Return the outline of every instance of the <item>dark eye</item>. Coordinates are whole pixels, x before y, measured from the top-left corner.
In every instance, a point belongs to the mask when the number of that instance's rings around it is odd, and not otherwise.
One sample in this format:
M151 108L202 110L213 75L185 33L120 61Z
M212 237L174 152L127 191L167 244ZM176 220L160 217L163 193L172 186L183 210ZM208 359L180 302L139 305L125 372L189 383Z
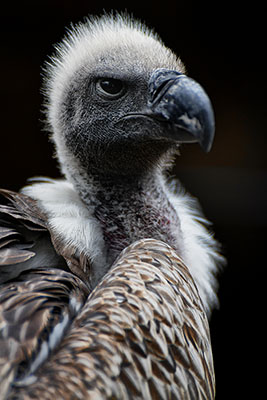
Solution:
M125 90L125 87L123 82L117 79L109 78L100 78L96 83L96 88L99 94L107 98L112 99L116 99L120 97L124 94Z

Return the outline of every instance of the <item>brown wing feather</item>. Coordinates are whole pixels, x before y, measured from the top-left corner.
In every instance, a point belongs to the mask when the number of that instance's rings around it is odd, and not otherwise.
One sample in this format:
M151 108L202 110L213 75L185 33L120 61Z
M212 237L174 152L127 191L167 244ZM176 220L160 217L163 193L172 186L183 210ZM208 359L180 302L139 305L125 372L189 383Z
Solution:
M76 248L64 244L54 233L50 228L47 217L39 207L37 201L26 195L6 190L0 189L0 194L9 204L0 204L0 284L16 277L23 271L29 269L43 267L43 266L68 270L80 277L83 281L87 281L90 276L90 260L83 254L77 254Z
M21 273L18 280L2 286L0 294L0 388L1 398L4 398L12 384L31 372L34 365L42 362L41 352L45 360L54 349L68 327L83 305L88 294L88 290L81 280L73 275L65 271L41 269L34 271Z
M45 267L58 268L66 270L68 269L66 262L62 256L57 252L53 245L47 222L47 218L39 208L35 200L23 194L5 190L0 190L0 194L2 198L0 205L0 285L11 279L15 279L22 272L26 270Z
M126 249L88 298L83 308L74 320L56 352L26 380L18 382L11 390L9 399L44 399L58 398L67 400L72 398L83 399L213 399L215 390L213 365L208 322L197 289L187 268L172 249L164 243L149 238L138 242Z
M21 222L23 222L26 226L30 226L30 229L39 231L47 229L47 218L37 205L37 201L26 195L19 193L3 189L0 189L0 195L9 200L10 204L6 206L1 205L1 213L5 213L17 219Z
M45 219L41 214L38 209L35 201L27 196L7 190L0 190L0 194L10 202L7 204L0 204L0 266L18 264L27 261L35 255L35 253L29 249L33 247L33 241L34 235L32 231L45 231ZM38 237L41 235L38 232Z

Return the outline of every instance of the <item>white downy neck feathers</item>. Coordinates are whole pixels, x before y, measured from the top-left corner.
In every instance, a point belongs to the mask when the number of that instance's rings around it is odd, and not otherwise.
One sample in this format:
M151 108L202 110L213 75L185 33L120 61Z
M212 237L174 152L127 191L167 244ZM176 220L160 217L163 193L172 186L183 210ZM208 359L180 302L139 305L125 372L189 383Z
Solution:
M38 201L40 206L48 215L50 227L56 235L64 244L74 246L78 251L86 254L92 261L98 274L97 279L101 277L108 267L105 263L105 257L106 251L101 230L99 223L93 215L93 210L88 208L80 199L72 184L64 180L47 180L46 182L36 183L30 186L23 188L22 192ZM196 283L207 313L209 314L213 307L218 305L216 293L217 286L216 275L218 271L218 264L222 263L223 259L218 252L218 245L214 238L208 231L205 226L209 224L199 210L198 202L181 190L180 193L173 193L168 190L167 193L170 201L179 216L183 241L183 248L184 252L180 255L183 259L194 279Z

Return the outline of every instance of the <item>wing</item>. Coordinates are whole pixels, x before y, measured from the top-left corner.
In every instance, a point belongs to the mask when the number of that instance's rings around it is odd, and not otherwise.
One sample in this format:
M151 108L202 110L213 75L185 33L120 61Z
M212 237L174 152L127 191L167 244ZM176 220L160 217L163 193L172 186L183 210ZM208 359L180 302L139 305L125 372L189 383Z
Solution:
M73 318L79 311L89 293L88 288L79 278L71 273L69 266L82 266L82 257L75 258L75 252L61 245L62 254L55 249L53 236L50 232L46 216L39 208L36 201L25 195L1 189L0 193L3 198L0 207L0 388L1 398L5 398L12 384L37 368L44 361L60 342ZM60 246L58 240L56 245ZM82 270L80 275L84 276Z
M49 358L40 356L42 349L35 356L39 361L32 368L32 358L20 374L21 367L17 368L16 379L11 386L9 399L49 399L54 398L69 399L73 398L92 399L213 399L215 390L213 365L208 322L195 284L187 268L172 249L164 243L151 239L144 239L126 248L121 255L88 298L57 346Z
M41 269L22 272L16 280L2 285L0 292L0 388L1 398L5 399L12 385L17 381L30 374L42 364L56 348L64 336L74 317L77 316L88 294L88 289L79 278L70 273L56 269L45 269Z
M90 267L90 262L86 256L82 253L78 255L76 249L63 243L54 233L49 225L48 218L45 214L38 206L37 201L26 195L6 190L0 190L0 195L3 199L0 205L0 285L11 279L15 279L22 272L28 270L46 267L69 271L78 276L85 281L89 275Z
M23 271L46 266L55 267L66 269L66 263L62 257L58 255L53 246L51 240L47 225L47 219L37 206L37 202L29 197L21 194L5 190L0 190L0 194L2 197L2 201L0 205L0 284L17 277Z

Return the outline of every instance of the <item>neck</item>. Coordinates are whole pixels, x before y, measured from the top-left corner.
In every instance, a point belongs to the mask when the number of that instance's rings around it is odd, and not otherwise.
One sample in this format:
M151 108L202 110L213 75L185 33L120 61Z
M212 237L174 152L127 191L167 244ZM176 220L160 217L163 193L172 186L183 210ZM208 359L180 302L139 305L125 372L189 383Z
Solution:
M108 264L110 265L124 248L138 239L147 238L152 238L161 240L166 242L176 249L181 250L179 242L180 230L180 225L178 217L168 199L165 188L164 179L161 173L156 171L141 177L134 177L102 176L95 174L84 177L80 176L73 179L75 187L86 206L92 208L95 217L99 222L102 229L104 241L106 246Z

